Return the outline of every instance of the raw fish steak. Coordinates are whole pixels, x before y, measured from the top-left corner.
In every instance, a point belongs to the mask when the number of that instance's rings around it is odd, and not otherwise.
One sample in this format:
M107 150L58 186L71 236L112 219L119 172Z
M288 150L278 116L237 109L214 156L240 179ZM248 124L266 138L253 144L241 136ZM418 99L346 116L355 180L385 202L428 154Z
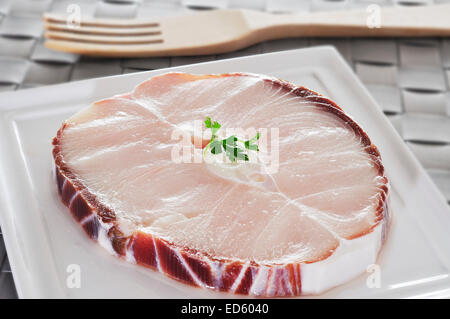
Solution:
M365 271L368 265L374 263L385 239L389 222L388 183L378 150L363 130L332 101L308 89L269 77L251 74L198 75L179 73L167 73L150 79L140 84L130 93L98 101L66 120L53 140L53 152L58 190L63 202L91 238L97 241L111 253L133 263L149 267L187 284L232 293L267 297L317 294L350 280ZM204 121L207 117L219 122L223 128L277 128L277 154L275 170L264 170L268 163L204 161L192 161L192 154L177 161L172 158L178 144L216 159L212 152L203 151L210 138L198 137L192 129L196 120L201 122L206 133ZM192 137L187 144L174 137L174 131L183 132ZM252 153L269 153L275 143L267 137L267 148Z

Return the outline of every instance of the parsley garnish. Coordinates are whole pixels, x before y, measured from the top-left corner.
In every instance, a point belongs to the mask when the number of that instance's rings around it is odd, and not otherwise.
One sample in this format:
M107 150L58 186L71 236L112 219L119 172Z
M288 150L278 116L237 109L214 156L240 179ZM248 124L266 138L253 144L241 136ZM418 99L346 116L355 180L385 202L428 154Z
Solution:
M249 150L255 151L259 151L257 143L260 137L259 131L253 138L245 141L240 140L236 136L232 135L224 139L219 139L217 133L222 126L216 121L212 122L211 117L206 117L205 123L206 127L211 129L212 133L210 142L206 145L204 153L206 153L209 149L211 153L216 155L224 152L231 162L235 162L238 160L249 161L249 157L246 151ZM244 148L240 147L239 143L243 144Z

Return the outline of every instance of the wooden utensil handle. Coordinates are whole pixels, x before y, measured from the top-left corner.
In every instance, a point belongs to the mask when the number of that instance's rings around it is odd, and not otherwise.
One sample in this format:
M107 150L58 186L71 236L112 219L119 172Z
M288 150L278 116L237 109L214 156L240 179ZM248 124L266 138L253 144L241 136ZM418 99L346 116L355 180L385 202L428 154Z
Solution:
M374 6L365 9L342 11L293 14L272 15L247 11L245 13L251 29L268 39L272 39L284 37L315 36L437 36L450 36L450 4L439 5L404 7L386 7L382 8Z

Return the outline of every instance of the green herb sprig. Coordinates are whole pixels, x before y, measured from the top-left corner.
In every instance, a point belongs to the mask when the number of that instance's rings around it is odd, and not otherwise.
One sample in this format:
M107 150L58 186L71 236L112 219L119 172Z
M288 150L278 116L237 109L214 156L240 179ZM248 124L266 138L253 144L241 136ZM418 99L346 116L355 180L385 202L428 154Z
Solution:
M238 160L249 161L248 150L255 151L259 151L257 143L260 137L259 131L255 136L248 140L244 141L237 138L236 136L232 135L224 139L219 139L216 133L220 130L221 126L217 121L212 121L210 117L206 117L205 123L206 127L211 129L212 133L211 139L209 143L205 146L204 155L209 149L212 154L216 155L224 152L231 162L237 162ZM240 147L241 146L237 143L241 143L244 147L244 149Z

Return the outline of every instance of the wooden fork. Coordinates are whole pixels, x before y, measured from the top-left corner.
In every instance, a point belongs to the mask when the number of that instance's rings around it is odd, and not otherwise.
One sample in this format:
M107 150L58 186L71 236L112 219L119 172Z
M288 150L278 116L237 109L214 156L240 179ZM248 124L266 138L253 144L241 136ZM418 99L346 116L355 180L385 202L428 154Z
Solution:
M246 10L222 10L204 11L193 14L165 17L157 21L101 19L82 19L78 26L67 25L65 16L50 14L44 14L46 46L53 49L80 54L114 57L139 57L218 54L237 50L262 41L288 37L359 36L450 36L450 4L425 6L380 8L380 11L352 10L345 11L289 14L271 14ZM376 16L380 17L380 28L376 27ZM370 28L367 22L375 22Z

